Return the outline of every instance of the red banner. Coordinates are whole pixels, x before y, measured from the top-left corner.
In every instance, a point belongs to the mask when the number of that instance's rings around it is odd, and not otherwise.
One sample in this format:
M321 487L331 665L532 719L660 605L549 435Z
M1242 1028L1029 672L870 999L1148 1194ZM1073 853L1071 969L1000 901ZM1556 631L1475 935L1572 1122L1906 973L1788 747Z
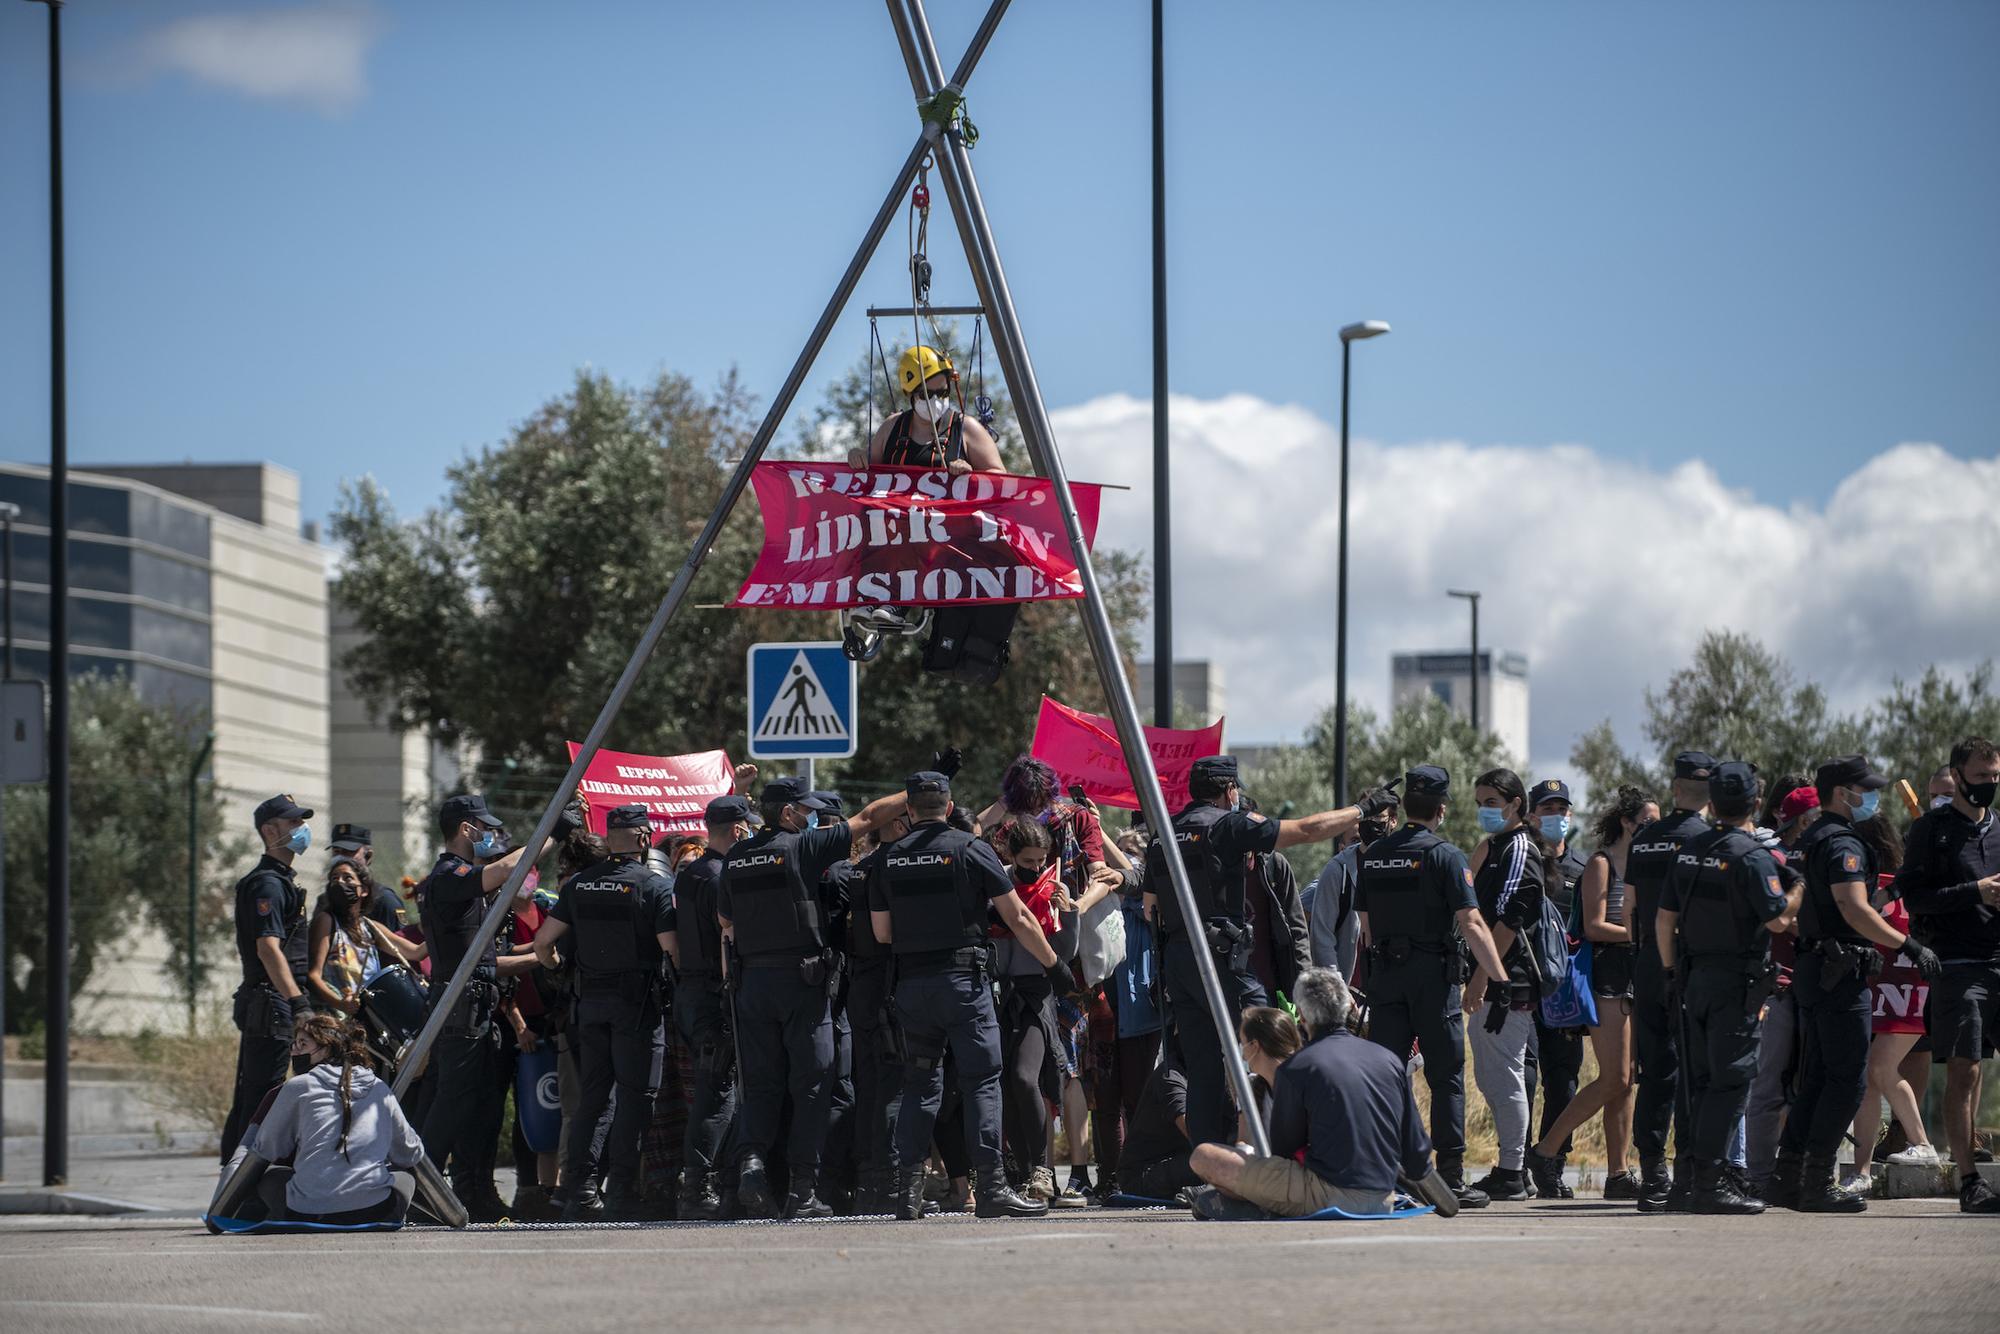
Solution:
M652 814L655 837L665 833L694 834L705 830L704 812L709 800L735 791L734 768L723 750L668 757L652 757L599 749L588 766L579 787L588 805L588 825L592 832L603 835L608 811L624 804L644 804ZM572 763L582 747L571 741L567 746Z
M1064 787L1079 783L1098 805L1137 810L1139 803L1111 718L1073 709L1043 696L1031 753L1056 770ZM1203 729L1143 728L1170 811L1178 812L1189 801L1188 780L1194 760L1221 752L1224 721L1220 719Z
M880 468L857 472L843 465L779 461L758 463L752 478L765 524L765 541L756 563L731 607L838 608L865 606L942 606L1080 598L1083 594L1073 552L1046 479L986 472L954 477L944 470ZM1100 503L1099 486L1071 484L1086 542L1094 542Z

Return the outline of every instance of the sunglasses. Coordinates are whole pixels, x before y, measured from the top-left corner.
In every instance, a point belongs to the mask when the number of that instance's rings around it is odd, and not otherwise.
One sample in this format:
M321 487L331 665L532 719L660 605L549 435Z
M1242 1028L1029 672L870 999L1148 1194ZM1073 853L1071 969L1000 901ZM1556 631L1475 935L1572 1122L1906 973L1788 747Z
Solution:
M927 397L934 400L949 401L953 398L953 392L949 386L937 389L923 389L918 396Z

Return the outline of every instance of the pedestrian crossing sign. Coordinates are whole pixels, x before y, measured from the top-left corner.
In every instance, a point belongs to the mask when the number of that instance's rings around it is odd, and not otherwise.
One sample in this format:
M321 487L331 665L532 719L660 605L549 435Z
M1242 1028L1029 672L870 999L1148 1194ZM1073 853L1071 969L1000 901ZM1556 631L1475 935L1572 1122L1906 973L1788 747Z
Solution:
M752 759L843 758L856 754L858 725L856 665L846 657L839 642L753 644L747 655L748 753Z

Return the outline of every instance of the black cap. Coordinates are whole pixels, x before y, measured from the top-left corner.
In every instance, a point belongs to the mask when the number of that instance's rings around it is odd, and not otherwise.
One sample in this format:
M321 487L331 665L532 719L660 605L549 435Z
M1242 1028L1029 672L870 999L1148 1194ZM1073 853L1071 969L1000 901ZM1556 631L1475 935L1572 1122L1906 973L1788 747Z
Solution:
M930 794L939 794L950 795L950 780L942 773L935 771L918 771L910 775L906 780L905 790L908 797Z
M313 810L299 805L290 794L280 794L269 798L258 805L253 815L253 827L258 828L268 822L285 819L309 820L314 815Z
M1674 761L1674 778L1678 780L1706 780L1710 778L1718 762L1705 752L1695 751L1683 751L1676 755Z
M1234 755L1215 755L1195 760L1191 769L1191 780L1205 780L1219 786L1238 783L1240 776L1239 762Z
M754 827L761 827L762 821L747 797L739 795L725 795L714 799L706 806L705 820L708 825L720 825L744 822Z
M844 813L844 804L841 795L837 791L815 790L808 793L801 803L808 809L819 813L839 815Z
M1566 782L1559 779L1548 779L1534 785L1528 796L1528 806L1531 810L1546 801L1553 800L1560 800L1567 804L1572 802L1571 792Z
M483 824L492 828L499 828L503 823L491 814L483 796L478 794L462 794L447 798L440 807L439 820L441 830L449 837L454 834L459 825L469 821Z
M797 777L788 776L771 779L763 788L760 800L763 805L800 803L808 794L809 790L803 780Z
M648 809L643 804L631 803L612 808L606 815L606 830L640 828L649 826L651 821Z
M372 833L368 827L350 823L343 823L335 825L330 846L334 850L348 852L372 846Z
M1715 799L1741 799L1754 797L1759 789L1756 765L1740 760L1731 760L1717 764L1709 780L1710 796Z
M1449 773L1444 767L1433 765L1421 765L1405 773L1404 783L1405 795L1426 795L1440 797L1449 797Z
M1815 785L1820 788L1842 786L1873 790L1885 787L1889 780L1875 770L1863 754L1851 754L1832 758L1820 765L1815 774Z

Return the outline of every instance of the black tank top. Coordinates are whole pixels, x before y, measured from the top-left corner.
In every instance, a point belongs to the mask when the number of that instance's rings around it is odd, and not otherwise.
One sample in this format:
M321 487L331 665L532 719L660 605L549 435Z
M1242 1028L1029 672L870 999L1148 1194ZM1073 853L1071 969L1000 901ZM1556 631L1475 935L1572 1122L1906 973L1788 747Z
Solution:
M1624 925L1626 888L1620 872L1608 853L1600 850L1594 856L1605 861L1608 875L1605 898L1606 922L1610 925ZM1581 915L1583 908L1580 900L1577 908Z
M890 434L884 448L882 462L885 466L942 467L965 457L963 438L964 417L954 410L946 439L942 442L937 441L917 442L911 436L912 411L905 411L892 417Z

